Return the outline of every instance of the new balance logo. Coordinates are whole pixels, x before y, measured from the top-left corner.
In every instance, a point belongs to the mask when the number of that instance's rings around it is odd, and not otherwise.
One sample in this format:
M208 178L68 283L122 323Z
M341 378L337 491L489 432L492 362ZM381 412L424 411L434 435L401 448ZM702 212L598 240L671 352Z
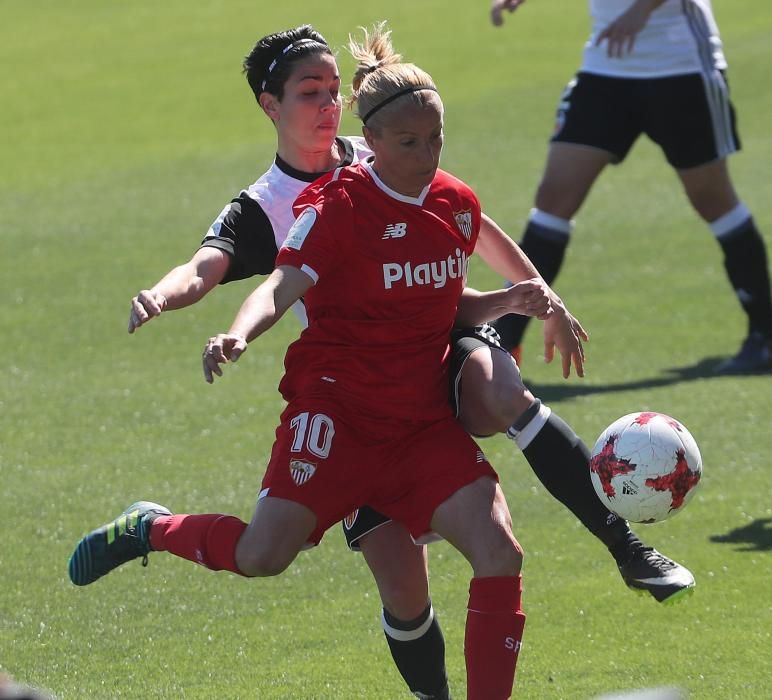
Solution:
M382 237L382 240L390 239L390 238L394 239L404 237L406 234L407 223L397 223L395 224L389 224L386 228Z

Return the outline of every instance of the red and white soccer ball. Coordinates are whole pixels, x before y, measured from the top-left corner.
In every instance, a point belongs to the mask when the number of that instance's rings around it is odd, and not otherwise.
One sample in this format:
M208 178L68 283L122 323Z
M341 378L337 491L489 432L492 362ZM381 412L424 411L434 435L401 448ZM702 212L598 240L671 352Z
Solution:
M664 414L653 412L640 412L626 415L615 421L602 432L593 449L590 467L591 480L598 496L608 509L625 519L633 522L648 523L665 520L681 510L692 497L702 474L702 460L697 444L687 429L678 421Z

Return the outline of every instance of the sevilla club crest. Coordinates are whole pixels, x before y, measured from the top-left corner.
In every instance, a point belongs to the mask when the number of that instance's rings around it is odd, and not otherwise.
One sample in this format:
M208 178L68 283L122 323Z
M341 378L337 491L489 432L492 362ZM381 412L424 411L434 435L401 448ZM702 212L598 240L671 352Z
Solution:
M300 486L309 480L314 474L316 470L316 465L312 463L300 460L291 460L289 466L290 472L294 482L299 486Z
M453 214L453 215L458 228L466 240L470 240L472 233L472 215L471 210L461 211Z

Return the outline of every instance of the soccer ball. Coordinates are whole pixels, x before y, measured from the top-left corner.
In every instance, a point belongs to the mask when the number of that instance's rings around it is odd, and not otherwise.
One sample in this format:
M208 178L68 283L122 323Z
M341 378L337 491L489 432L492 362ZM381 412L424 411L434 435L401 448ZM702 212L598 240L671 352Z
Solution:
M607 427L601 434L592 450L590 476L597 495L610 510L626 520L642 523L662 521L680 511L692 497L702 474L702 460L697 444L687 429L676 420L664 414L653 412L639 412L623 416Z

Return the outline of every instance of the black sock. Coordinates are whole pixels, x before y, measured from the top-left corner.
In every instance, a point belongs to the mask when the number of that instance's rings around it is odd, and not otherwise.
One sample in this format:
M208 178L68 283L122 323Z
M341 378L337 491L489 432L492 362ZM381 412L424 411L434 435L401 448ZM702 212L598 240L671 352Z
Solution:
M716 237L724 253L724 265L730 281L748 318L749 324L749 333L759 333L772 340L772 298L770 294L770 282L766 249L764 242L751 217L732 229Z
M569 234L541 225L529 220L522 239L520 246L548 284L552 284L557 275L563 260L569 240ZM501 337L501 345L509 351L521 343L525 329L530 319L516 314L509 314L498 319L492 324L496 329Z
M637 539L624 519L618 517L606 508L595 493L590 476L590 454L586 445L560 417L550 412L537 399L508 432L508 436L517 442L533 471L551 495L568 508L592 534L604 543L617 561L626 560L630 547Z
M421 693L421 697L433 700L451 700L445 665L445 645L443 635L430 603L419 617L409 621L403 621L396 618L384 608L382 620L386 637L394 662L412 693Z

